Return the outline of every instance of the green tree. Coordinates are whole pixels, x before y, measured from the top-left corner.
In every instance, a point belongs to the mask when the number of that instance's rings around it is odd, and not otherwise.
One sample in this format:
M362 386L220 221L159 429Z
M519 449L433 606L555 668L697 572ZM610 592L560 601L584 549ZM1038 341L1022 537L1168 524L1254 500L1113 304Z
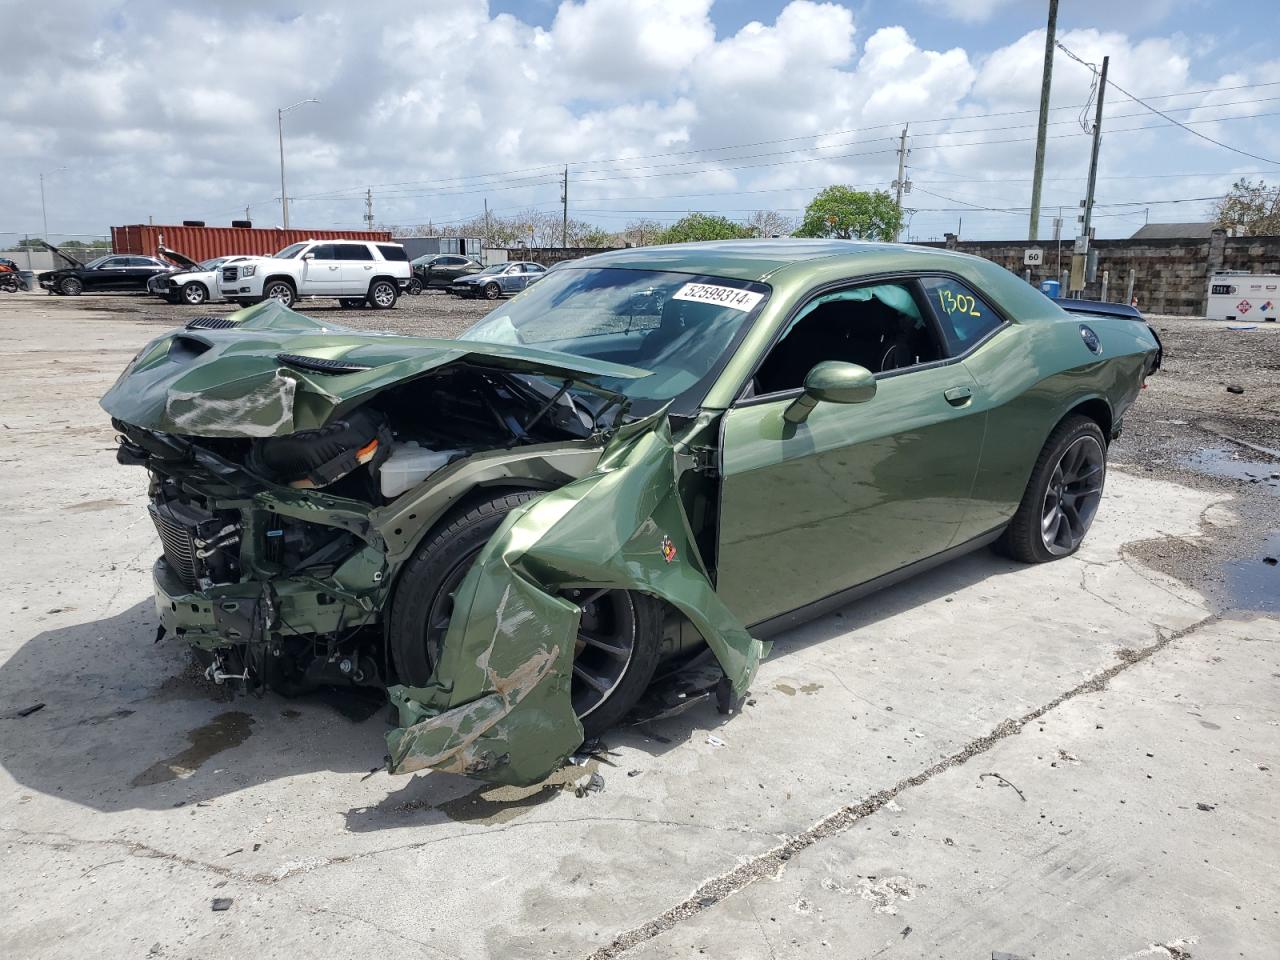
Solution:
M702 213L692 213L671 225L656 238L656 242L661 244L745 238L752 235L748 228L725 217Z
M807 207L800 228L794 233L796 237L856 239L893 241L901 228L903 219L902 210L887 191L865 192L843 185L832 185L819 192Z
M1268 187L1262 179L1255 183L1242 177L1232 187L1226 196L1215 203L1214 214L1216 224L1229 228L1235 228L1242 236L1266 236L1280 234L1280 186Z

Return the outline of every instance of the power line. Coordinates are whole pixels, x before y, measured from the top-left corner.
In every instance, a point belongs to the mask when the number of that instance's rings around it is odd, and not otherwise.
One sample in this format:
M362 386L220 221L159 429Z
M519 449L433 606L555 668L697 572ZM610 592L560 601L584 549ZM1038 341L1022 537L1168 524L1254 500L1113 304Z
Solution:
M1251 153L1215 139L1193 129L1185 123L1179 121L1134 95L1117 84L1113 81L1109 81L1110 85L1130 99L1171 123L1206 141L1241 155L1270 164L1277 164L1276 160ZM1097 66L1085 61L1060 42L1056 45L1072 59L1087 67L1097 76Z

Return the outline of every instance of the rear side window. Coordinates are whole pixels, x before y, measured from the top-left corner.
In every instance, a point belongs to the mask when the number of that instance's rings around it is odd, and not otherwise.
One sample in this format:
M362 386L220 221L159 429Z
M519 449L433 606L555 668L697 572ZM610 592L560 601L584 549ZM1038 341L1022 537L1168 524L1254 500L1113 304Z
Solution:
M383 245L379 244L377 248L384 260L406 262L408 259L406 251L402 246L392 245Z
M938 277L927 277L921 279L921 285L937 317L951 355L960 355L1002 324L1003 320L990 305L977 295L965 284L952 278Z
M365 244L346 243L344 244L335 244L336 255L336 259L343 260L374 260L371 250Z

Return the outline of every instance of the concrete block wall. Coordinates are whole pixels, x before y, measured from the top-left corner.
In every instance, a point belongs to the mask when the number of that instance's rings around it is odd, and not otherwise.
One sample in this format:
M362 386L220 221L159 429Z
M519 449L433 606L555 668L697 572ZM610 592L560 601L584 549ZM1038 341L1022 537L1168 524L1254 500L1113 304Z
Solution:
M1254 273L1280 273L1280 236L1252 237L1229 237L1219 229L1208 239L1127 240L1095 240L1091 247L1098 251L1097 278L1085 286L1084 297L1101 300L1104 270L1110 275L1105 298L1112 301L1124 301L1130 269L1135 273L1134 292L1144 313L1200 316L1204 315L1209 275L1220 270L1239 270ZM1044 251L1044 264L1031 268L1031 283L1038 285L1043 279L1059 279L1057 245L1051 241L958 241L948 234L948 240L920 245L953 249L990 259L1022 277L1024 250L1034 247ZM1070 270L1071 243L1062 243L1061 268Z

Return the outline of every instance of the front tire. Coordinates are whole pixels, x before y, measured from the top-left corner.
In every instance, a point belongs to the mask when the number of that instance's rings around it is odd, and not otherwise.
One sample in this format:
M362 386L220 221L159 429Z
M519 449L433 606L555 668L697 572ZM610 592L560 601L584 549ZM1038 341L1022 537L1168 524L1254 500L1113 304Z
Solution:
M1026 563L1041 563L1069 556L1079 549L1095 517L1105 482L1107 446L1103 431L1093 419L1079 415L1072 415L1063 420L1050 435L1038 458L1018 509L996 546L999 552Z
M431 679L452 614L452 597L480 551L510 511L541 494L529 490L495 495L457 515L429 537L417 550L402 574L391 607L389 634L392 655L400 683L419 687ZM587 737L596 736L618 722L632 707L650 683L659 660L662 631L662 606L656 599L629 590L566 590L563 595L583 609L575 651L571 698Z
M489 283L484 288L483 292L486 299L491 300L495 300L499 298L501 294L501 287L496 283Z
M204 285L198 282L192 281L183 285L180 292L181 301L186 304L192 306L199 306L205 304L209 298L208 292Z
M388 280L375 280L370 286L367 298L368 305L376 309L390 309L395 306L398 298L398 291L395 283Z
M66 277L61 282L59 286L59 290L63 295L72 296L80 296L83 292L84 286L82 281L75 277Z
M289 282L282 280L274 280L269 282L263 287L263 300L276 300L286 307L292 307L296 301L297 297L296 292Z

